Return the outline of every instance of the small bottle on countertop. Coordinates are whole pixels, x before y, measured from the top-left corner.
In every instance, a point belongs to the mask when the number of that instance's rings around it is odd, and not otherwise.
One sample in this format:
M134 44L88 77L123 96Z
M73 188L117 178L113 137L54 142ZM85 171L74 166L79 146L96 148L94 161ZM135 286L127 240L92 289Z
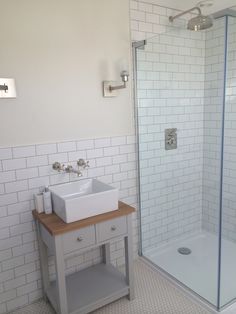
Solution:
M45 214L52 214L52 206L51 193L48 188L49 187L46 187L43 193L43 198L44 208Z
M35 208L38 213L42 213L44 212L44 208L43 193L41 192L42 193L34 194Z

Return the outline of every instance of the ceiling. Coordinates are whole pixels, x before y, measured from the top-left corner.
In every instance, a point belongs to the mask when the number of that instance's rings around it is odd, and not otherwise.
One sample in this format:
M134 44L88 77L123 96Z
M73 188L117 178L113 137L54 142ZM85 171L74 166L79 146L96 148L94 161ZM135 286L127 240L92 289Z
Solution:
M151 3L171 8L176 9L183 11L195 6L200 0L144 0L147 2L151 2ZM208 14L212 13L228 8L235 6L235 2L236 0L214 0L214 3L212 7L208 8L203 8L202 10L203 12Z

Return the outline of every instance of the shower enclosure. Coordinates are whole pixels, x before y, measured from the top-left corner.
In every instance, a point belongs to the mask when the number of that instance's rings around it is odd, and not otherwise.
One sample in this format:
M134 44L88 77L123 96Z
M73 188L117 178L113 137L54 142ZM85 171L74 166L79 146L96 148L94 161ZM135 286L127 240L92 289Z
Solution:
M195 32L186 29L186 20L177 21L163 33L142 42L133 43L135 67L135 89L139 163L140 201L140 254L160 269L219 310L236 300L236 9L231 8L216 16L213 27L203 31Z

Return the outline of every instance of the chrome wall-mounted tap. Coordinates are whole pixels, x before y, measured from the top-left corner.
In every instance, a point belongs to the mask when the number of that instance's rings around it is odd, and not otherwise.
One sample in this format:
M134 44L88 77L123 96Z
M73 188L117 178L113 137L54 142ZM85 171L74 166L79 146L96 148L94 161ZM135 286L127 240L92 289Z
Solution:
M67 165L65 169L65 172L68 173L73 173L77 174L77 176L81 177L83 175L81 171L78 169L78 170L73 168L73 166L69 165Z
M66 165L59 163L61 162L54 162L52 166L53 170L54 170L60 173L62 172L67 173L74 173L78 175L80 178L83 174L82 175L82 171L88 168L89 166L89 161L85 161L84 159L79 159L77 162L78 169L76 169L71 165L64 166Z

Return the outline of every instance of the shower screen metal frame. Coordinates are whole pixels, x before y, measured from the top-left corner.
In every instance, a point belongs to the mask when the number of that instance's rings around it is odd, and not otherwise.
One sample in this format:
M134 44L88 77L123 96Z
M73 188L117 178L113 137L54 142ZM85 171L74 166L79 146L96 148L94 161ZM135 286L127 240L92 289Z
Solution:
M140 169L139 164L140 160L139 155L139 133L138 112L138 108L137 103L138 99L137 94L137 49L140 49L145 50L146 40L140 40L142 41L133 42L132 45L132 50L133 72L133 86L134 108L134 112L136 141L136 152L137 160L138 168L137 166L138 182L138 194L137 192L138 197L137 198L139 211L138 209L138 242L139 240L138 247L138 252L139 256L142 256L142 232L141 227L142 229L141 222L141 197L140 176Z
M226 90L227 68L227 63L228 41L228 16L225 16L225 32L224 61L224 67L223 90L223 101L222 105L221 128L221 147L220 170L220 181L219 204L219 214L218 237L218 272L217 277L218 275L217 284L217 310L221 309L220 303L221 297L221 274L222 246L222 230L223 208L223 184L224 162L224 140L225 120L225 116L226 94Z

